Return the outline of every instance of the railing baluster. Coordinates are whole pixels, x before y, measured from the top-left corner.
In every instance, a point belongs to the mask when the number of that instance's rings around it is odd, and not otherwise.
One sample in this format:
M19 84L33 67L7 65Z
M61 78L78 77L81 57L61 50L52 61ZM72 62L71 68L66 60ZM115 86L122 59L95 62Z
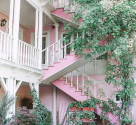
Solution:
M28 65L30 65L30 46L28 46Z
M23 42L23 65L25 62L25 44Z
M6 57L7 61L8 59L9 54L8 56L9 53L9 46L8 48L9 44L9 35L6 35Z
M67 74L66 76L66 85L67 83Z
M2 45L3 41L2 43L3 39L3 33L0 33L0 38L1 36L0 40L1 38L0 43L0 57L2 57L2 49L3 43Z
M66 47L67 48L66 44L64 47L64 58L66 58L67 51Z
M84 84L84 74L82 74L82 95L84 95L84 87L85 89Z
M4 39L3 50L3 54L4 58L3 56L4 60L6 57L6 35L4 33Z
M90 90L90 84L88 88L87 87L88 91L88 99L90 99L90 93L91 95ZM90 81L89 77L88 76L88 81Z
M53 55L52 61L54 65L54 56L55 58L54 54L55 56L54 51L54 43L52 49L53 49L52 52L52 57Z
M79 85L78 80L78 71L76 69L77 77L77 92L78 90L78 83Z
M23 64L23 43L21 42L20 41L21 45L21 57L20 55L21 64Z
M49 48L47 48L46 59L46 64L47 68L46 66L47 69L49 65Z
M94 80L94 96L96 99L96 82Z
M109 99L108 94L108 89L106 89L106 99L108 103L108 97Z
M26 48L25 57L26 55L25 59L25 63L27 66L27 51L28 45L26 45Z
M61 50L61 41L59 41L58 46L58 62L60 60Z
M100 83L100 89L102 95L102 86L102 85ZM101 94L100 96L100 100L102 100L102 96Z
M71 72L71 88L73 85L73 72Z
M10 37L9 48L9 59L11 62L12 58L12 49L13 41L12 37Z
M19 63L19 57L21 52L20 48L21 50L20 43L19 41L18 44L18 48L17 61L18 65Z
M51 53L50 56L51 54L50 59L51 57L50 61L51 60L50 64L53 65L53 53L51 49Z

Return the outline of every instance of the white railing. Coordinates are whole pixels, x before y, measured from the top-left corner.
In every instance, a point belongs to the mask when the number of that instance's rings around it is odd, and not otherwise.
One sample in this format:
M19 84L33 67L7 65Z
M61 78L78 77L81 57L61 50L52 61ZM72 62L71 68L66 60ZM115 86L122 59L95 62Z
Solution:
M80 91L82 91L82 95L85 95L87 93L88 98L89 100L91 96L96 98L100 98L98 99L108 101L108 98L113 98L115 97L115 93L113 91L106 87L102 84L92 78L81 72L77 70L75 70L66 75L64 77L66 81L66 85L67 83L71 83L70 84L71 87L75 86L76 87L76 91L82 90ZM74 72L76 72L77 76L73 76Z
M12 54L13 42L13 38L10 36L8 36L10 35L5 33L1 31L0 32L0 58L7 60L12 61Z
M67 50L67 48L72 42L69 43L64 45L60 39L58 42L56 42L53 44L42 50L42 65L46 68L48 68L48 66L53 65L54 65L55 62L60 62L58 61L62 58L66 58ZM70 52L71 54L71 51Z
M24 42L20 40L18 40L18 56L17 63L22 65L26 65L34 68L38 68L38 64L39 54L39 49L36 48L31 45Z
M66 0L48 0L48 2L49 2L56 8L61 8L68 9L65 7L67 7L69 2ZM75 7L70 7L73 8ZM73 10L73 9L72 8L72 10Z

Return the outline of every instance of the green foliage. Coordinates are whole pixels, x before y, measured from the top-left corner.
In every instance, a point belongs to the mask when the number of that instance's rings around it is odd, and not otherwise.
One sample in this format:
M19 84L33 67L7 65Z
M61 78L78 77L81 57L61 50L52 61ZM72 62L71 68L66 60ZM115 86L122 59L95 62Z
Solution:
M15 102L16 100L13 96L9 96L9 95L7 92L4 96L3 94L2 101L0 99L0 125L4 125L8 123L9 123L10 119L11 118L7 118L7 115L10 108Z
M29 94L33 96L33 100L34 112L33 113L37 115L39 120L39 122L37 122L37 125L52 125L52 113L46 108L45 107L45 106L41 104L41 102L37 96L37 93L35 89L31 90Z
M81 108L81 102L79 101L74 101L70 103L68 107L69 108L76 107L77 108Z
M36 114L32 113L33 112L29 110L25 107L19 107L15 115L14 117L13 115L12 122L9 124L14 125L29 125L27 124L32 125L37 125L37 123L39 120Z
M97 54L101 54L104 50L108 53L107 58L108 58L106 67L105 68L105 76L106 74L105 81L109 84L113 84L115 88L117 88L119 94L121 99L119 110L120 109L117 115L124 115L124 119L127 117L132 120L131 108L133 105L133 99L135 96L135 86L134 81L133 74L136 69L133 65L134 60L136 52L136 18L136 4L135 0L68 0L69 4L68 9L70 9L73 4L75 7L75 13L73 13L73 22L77 23L81 26L72 29L70 26L71 24L66 25L65 28L68 32L64 39L66 43L71 36L76 36L77 32L79 37L74 37L74 41L71 45L75 51L75 55L80 56L84 55L85 59L93 56ZM110 109L105 109L104 113L105 112L109 110ZM83 51L88 49L88 52ZM102 114L103 119L104 118L104 114ZM126 124L128 122L122 121ZM98 91L101 93L101 90Z
M87 111L83 112L79 111L81 112L75 112L71 113L68 117L67 125L68 123L68 125L73 123L74 120L74 125L82 125L82 118L87 118L85 119L91 120L95 119L95 113L93 112Z
M96 108L96 104L94 100L84 100L86 101L82 101L81 104L81 108L86 107L90 108L91 107Z

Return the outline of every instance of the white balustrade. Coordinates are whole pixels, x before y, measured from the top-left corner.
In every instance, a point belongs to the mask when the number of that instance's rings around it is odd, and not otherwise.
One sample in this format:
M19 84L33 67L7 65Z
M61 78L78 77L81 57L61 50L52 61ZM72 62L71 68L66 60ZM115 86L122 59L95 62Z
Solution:
M18 60L17 61L19 64L29 66L34 68L38 68L38 64L39 54L39 49L36 48L32 46L31 45L24 42L20 40L18 40L18 59L17 57Z
M67 44L63 45L61 40L57 41L59 42L56 42L53 44L49 46L42 50L42 54L46 56L42 59L46 59L42 61L44 66L46 67L44 68L48 68L48 66L53 65L54 65L55 62L60 62L58 61L62 58L66 58L67 50L67 46L68 46L73 42L71 42Z
M89 100L91 96L96 97L94 98L99 98L101 100L109 101L108 100L110 92L113 97L114 93L115 92L113 92L102 84L97 81L96 81L90 77L83 73L78 70L75 70L71 72L70 73L70 74L65 75L66 78L66 83L69 82L70 82L70 86L72 87L74 86L76 87L76 91L80 90L79 89L79 87L81 87L82 93L83 96L85 92L87 92L87 94ZM77 71L76 72L76 74L78 75L74 76L73 75L74 71ZM87 82L91 83L92 84L88 84L87 86ZM105 99L104 97L103 93L104 94L106 95ZM70 79L70 81L67 80L68 79ZM80 83L81 81L81 85ZM85 87L86 86L88 87ZM91 90L92 89L94 90ZM91 93L92 92L94 93Z
M12 55L13 49L12 51L13 43L13 39L10 35L9 37L9 34L3 33L5 32L0 31L0 58L10 61L12 61Z

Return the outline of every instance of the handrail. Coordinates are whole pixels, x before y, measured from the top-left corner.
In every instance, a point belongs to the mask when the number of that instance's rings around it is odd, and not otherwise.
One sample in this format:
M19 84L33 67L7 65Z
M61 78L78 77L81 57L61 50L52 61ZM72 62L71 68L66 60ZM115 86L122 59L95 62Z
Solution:
M66 85L69 81L71 87L75 86L76 87L76 91L79 91L81 88L82 94L83 96L85 93L85 91L86 89L88 98L89 100L92 93L94 97L97 98L99 92L100 96L101 97L99 97L101 101L103 98L103 96L107 95L106 96L105 100L106 99L108 102L109 95L113 95L113 97L115 93L111 90L100 83L89 76L76 69L77 70L74 70L69 73L66 75L64 76L66 83ZM91 81L93 84L93 88L94 86L93 93L92 92L90 89L91 89L89 85L85 90L85 79L89 80L87 81L93 80ZM80 79L79 74L80 72L82 79L81 83L82 81L82 86L79 87L79 77ZM73 73L75 71L76 71L76 76L74 78L76 78L76 81L73 81ZM99 91L98 93L97 85L99 85ZM70 75L70 79L68 80L68 76L69 78L68 74L71 74ZM73 83L76 82L75 84ZM104 93L106 92L106 94ZM105 89L105 92L104 91Z
M0 34L1 33L10 37L13 39L13 36L11 36L8 34L0 30Z
M113 91L101 84L97 81L96 81L90 77L83 73L78 70L77 71L79 72L90 79L94 81L93 82L97 83L110 91L113 92Z
M46 50L48 49L46 48L49 48L58 43L59 43L60 39L59 41L54 43L50 45L41 51L44 52Z
M33 49L39 50L39 49L23 41L18 39L18 41L23 43L24 44L25 44L30 47L35 48Z

